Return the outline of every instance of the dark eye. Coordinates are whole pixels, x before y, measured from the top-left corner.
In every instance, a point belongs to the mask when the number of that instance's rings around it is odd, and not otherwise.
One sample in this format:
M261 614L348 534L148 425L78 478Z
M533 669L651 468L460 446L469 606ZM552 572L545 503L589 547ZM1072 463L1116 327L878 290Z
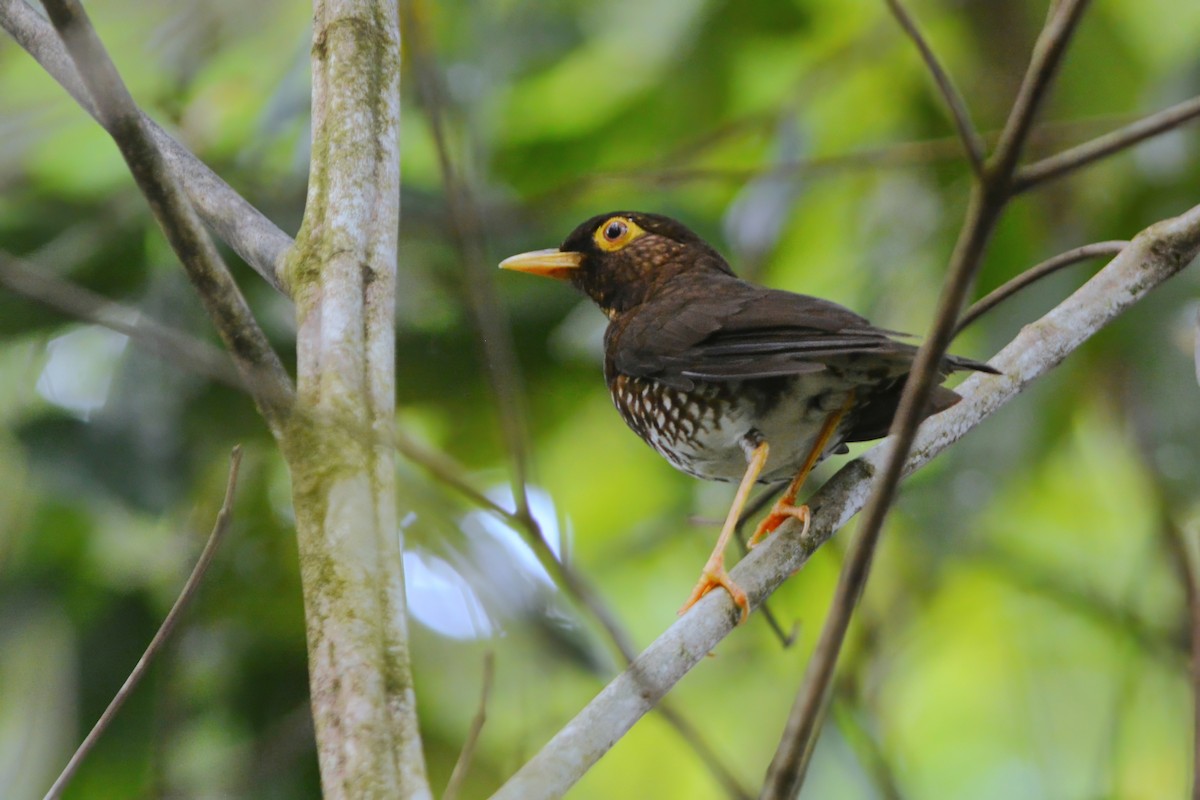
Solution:
M621 238L627 231L627 227L625 223L618 220L613 220L607 224L604 230L604 235L607 240L615 242Z

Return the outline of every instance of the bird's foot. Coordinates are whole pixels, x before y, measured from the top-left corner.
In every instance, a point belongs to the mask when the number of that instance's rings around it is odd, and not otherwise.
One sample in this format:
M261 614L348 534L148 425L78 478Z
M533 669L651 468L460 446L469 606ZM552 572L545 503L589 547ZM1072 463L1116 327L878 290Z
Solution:
M764 539L772 533L785 521L793 518L799 520L803 524L802 536L807 532L811 518L811 512L807 505L796 506L782 500L773 507L771 511L760 523L748 543L749 548L754 548Z
M724 566L723 554L715 554L704 566L701 575L688 600L678 612L681 615L687 611L706 594L717 587L723 587L729 594L734 603L740 610L740 617L737 624L740 625L745 622L749 615L749 602L746 593L734 582Z

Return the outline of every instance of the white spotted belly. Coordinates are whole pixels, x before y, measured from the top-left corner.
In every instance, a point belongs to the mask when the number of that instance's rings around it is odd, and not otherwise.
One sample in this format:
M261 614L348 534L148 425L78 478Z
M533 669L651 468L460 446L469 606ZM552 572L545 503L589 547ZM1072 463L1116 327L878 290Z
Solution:
M629 427L681 471L707 480L740 481L745 473L748 453L757 440L756 433L769 445L768 460L759 480L771 483L793 477L811 451L825 421L842 407L852 386L826 374L794 376L778 402L768 402L776 393L737 383L706 383L686 393L649 379L616 376L611 388L614 403ZM842 435L836 432L827 443L822 457L841 444Z

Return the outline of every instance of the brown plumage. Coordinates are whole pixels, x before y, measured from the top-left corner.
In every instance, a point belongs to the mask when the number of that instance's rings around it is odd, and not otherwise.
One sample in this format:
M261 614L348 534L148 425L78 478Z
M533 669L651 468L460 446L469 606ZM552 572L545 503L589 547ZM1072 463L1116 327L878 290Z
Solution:
M605 376L615 405L628 426L679 469L704 479L741 480L746 491L754 480L775 481L797 475L792 487L755 536L769 532L788 516L807 517L807 508L793 506L795 493L811 465L850 442L874 439L887 434L917 348L842 306L814 297L760 287L736 277L725 259L682 223L660 215L619 211L595 216L574 229L559 249L513 256L500 266L567 280L593 300L611 320L605 336ZM726 587L746 613L749 604L726 574L720 557L732 523L728 523L689 605L717 584ZM984 363L949 355L940 363L943 377L956 370L996 371ZM932 396L927 415L946 409L961 398L940 385ZM729 519L734 521L742 503L736 502Z

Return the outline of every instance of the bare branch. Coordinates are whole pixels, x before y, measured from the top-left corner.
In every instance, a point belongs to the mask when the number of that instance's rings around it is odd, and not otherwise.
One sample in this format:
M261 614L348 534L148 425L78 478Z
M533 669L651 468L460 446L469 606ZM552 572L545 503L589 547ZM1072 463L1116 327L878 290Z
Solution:
M855 753L863 769L870 777L879 796L885 800L903 800L895 774L875 734L859 718L860 710L852 693L839 686L834 698L832 712L834 720L840 729L843 737Z
M582 573L556 557L541 528L531 516L524 521L514 514L510 519L528 532L540 561L557 580L597 621L619 653L627 666L633 663L636 653L632 639L613 611ZM751 796L696 727L680 712L664 700L654 708L660 715L693 750L703 764L732 799L741 800Z
M0 284L14 292L41 303L72 318L98 325L129 337L134 344L178 367L241 391L246 391L245 384L226 353L182 331L146 317L140 310L117 303L75 284L30 267L21 260L0 251ZM327 425L344 427L370 444L382 443L393 448L410 462L420 467L438 482L457 492L473 505L496 514L517 530L526 525L524 521L471 485L462 477L468 470L443 453L429 448L411 438L398 427L377 437L362 425L342 419L324 421Z
M227 354L201 340L147 318L138 311L113 302L80 286L33 269L7 253L0 251L0 284L15 292L52 308L70 317L99 325L124 335L157 356L197 373L239 389L244 388L240 375L233 367Z
M815 178L847 171L909 168L958 161L962 156L962 142L957 136L893 143L844 153L819 156L755 167L662 167L650 164L574 177L566 182L537 194L525 204L535 208L560 205L581 195L597 186L624 182L639 186L669 187L698 182L725 182L740 183L759 177L793 176L800 178ZM1051 145L1068 138L1091 134L1099 128L1121 123L1129 119L1129 115L1101 115L1074 120L1048 122L1037 126L1030 133L1029 144ZM985 144L999 141L1000 130L980 133Z
M1012 189L1014 193L1023 192L1135 145L1150 138L1172 130L1200 116L1200 96L1180 103L1087 142L1019 169L1014 179Z
M789 800L799 792L828 704L834 671L849 623L868 577L871 560L904 469L905 460L911 448L957 316L982 257L983 251L1002 209L1004 199L976 185L939 301L932 329L918 351L903 392L888 441L890 449L843 564L830 609L775 756L768 771L762 797Z
M980 266L986 245L1011 195L1010 186L1017 161L1029 135L1036 114L1088 0L1065 0L1053 11L1034 48L1030 63L993 155L973 191L929 333L917 352L892 424L892 447L862 515L859 529L848 550L829 611L763 787L762 797L789 800L800 791L828 704L833 676L848 627L869 575L871 563L907 459L953 333L956 320Z
M184 267L273 433L279 438L295 395L291 380L253 316L240 291L154 143L150 140L142 117L77 0L45 0L47 11L95 102L98 119L113 138L167 238Z
M1044 317L1025 328L991 362L1003 376L974 375L958 388L965 400L925 422L903 470L906 475L917 470L1011 400L1037 378L1054 368L1093 334L1185 266L1200 252L1200 205L1180 216L1149 227L1092 279ZM509 780L494 797L503 800L534 800L561 796L648 710L732 631L740 615L725 592L712 592L665 632ZM807 561L809 556L865 505L873 481L894 444L889 438L840 470L809 502L815 510L807 538L798 540L798 526L789 522L732 570L732 577L746 592L755 607Z
M401 2L403 22L408 32L410 52L420 99L434 140L454 238L463 268L463 285L468 307L478 332L486 372L497 402L500 425L511 466L511 484L517 516L531 518L527 494L528 440L522 397L521 378L510 329L494 284L494 269L487 263L482 248L484 231L478 208L469 186L455 167L447 140L445 116L447 101L436 57L428 43L420 8L411 0Z
M44 800L55 800L61 796L87 756L110 725L115 716L140 682L176 627L183 613L198 589L231 522L235 490L241 461L242 451L240 445L233 448L229 473L223 502L208 539L192 571L167 615L139 660L114 697L46 794Z
M551 570L566 589L596 619L628 664L635 654L632 641L616 617L582 574L555 557L540 526L530 512L527 494L528 438L521 398L521 381L510 330L494 287L493 270L485 261L482 249L483 227L477 205L468 185L454 165L447 140L445 116L447 102L438 65L428 44L419 8L410 1L401 3L418 89L435 144L456 246L463 264L465 292L484 352L484 363L498 406L498 413L511 466L511 486L517 509L511 516L529 535L542 563ZM701 760L734 798L749 796L701 737L699 731L674 709L665 707L660 710L666 720L699 753Z
M1192 692L1192 799L1200 798L1200 568L1194 548L1189 544L1187 535L1176 521L1172 503L1166 490L1167 479L1160 469L1154 454L1154 442L1151 435L1147 408L1135 391L1128 390L1121 394L1132 423L1133 438L1143 467L1149 475L1153 489L1158 519L1159 538L1183 591L1189 658L1188 669Z
M1005 186L1010 185L1019 159L1030 134L1037 113L1056 73L1067 45L1090 0L1062 0L1051 9L1047 22L1034 47L1030 62L995 150L987 165L987 170L994 176L1003 177Z
M952 335L955 337L985 313L1021 290L1041 279L1062 269L1080 262L1103 256L1114 256L1130 242L1115 240L1090 244L1075 248L1048 259L1021 273L971 305L959 318Z
M292 239L275 225L183 146L147 116L139 111L143 124L172 172L181 183L197 212L232 249L273 287L283 293L279 271L286 253L292 245ZM0 24L88 113L99 121L100 113L69 55L50 24L24 0L0 0Z
M484 656L481 696L478 708L470 726L462 748L440 800L456 800L464 782L480 736L487 717L487 709L494 679L494 651L488 650Z
M934 80L950 112L966 155L973 171L978 175L982 175L985 156L983 141L972 122L965 102L954 86L952 81L940 63L909 12L900 0L885 0L892 13L907 35L912 39Z

